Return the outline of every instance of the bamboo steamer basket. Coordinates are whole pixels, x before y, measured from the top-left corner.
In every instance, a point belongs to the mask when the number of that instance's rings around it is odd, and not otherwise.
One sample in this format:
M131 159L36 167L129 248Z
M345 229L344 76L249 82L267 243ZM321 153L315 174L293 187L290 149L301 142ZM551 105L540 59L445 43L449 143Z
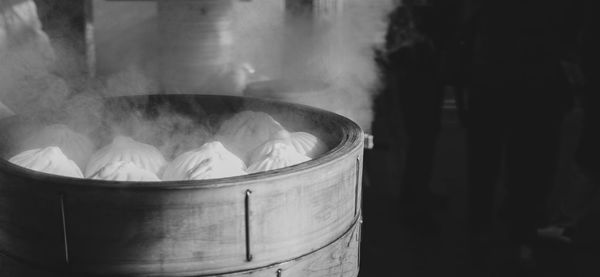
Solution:
M15 138L39 127L15 115L0 121L0 154L5 159L0 159L0 266L4 276L162 276L357 276L359 263L363 149L363 133L357 125L347 118L322 110L295 104L232 96L200 95L155 95L109 98L104 107L120 106L120 112L111 112L106 118L120 118L126 113L136 111L151 115L156 107L165 105L180 113L197 118L210 118L217 121L229 114L243 110L266 111L286 126L302 123L318 131L331 149L321 157L295 166L243 176L210 180L137 183L133 182L115 182L70 178L35 172L16 166L4 160L15 152Z

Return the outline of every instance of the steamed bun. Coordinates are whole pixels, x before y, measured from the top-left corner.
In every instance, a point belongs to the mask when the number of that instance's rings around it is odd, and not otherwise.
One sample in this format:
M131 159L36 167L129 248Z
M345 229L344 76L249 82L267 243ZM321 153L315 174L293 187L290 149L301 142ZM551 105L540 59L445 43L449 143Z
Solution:
M40 132L25 140L24 145L28 149L41 148L51 146L58 146L68 158L72 160L81 168L85 168L86 165L94 150L94 143L87 137L70 129L70 128L62 124L54 124L43 128Z
M324 142L315 136L309 133L305 132L292 132L282 131L275 134L273 138L285 140L289 144L299 153L313 159L319 156L327 151L327 147Z
M275 120L269 115L263 112L245 111L233 115L233 117L223 122L219 129L217 136L218 140L222 141L227 148L245 161L249 158L248 154L257 147L270 139L271 136L280 131L285 130L280 123Z
M138 142L128 137L122 136L116 136L112 143L102 148L93 154L89 161L85 171L85 176L88 177L95 175L100 170L108 164L112 162L123 161L128 161L143 169L147 170L157 175L160 175L160 171L166 163L166 160L158 149L151 145Z
M183 153L200 147L208 140L210 134L206 131L202 129L191 131L188 133L171 133L162 143L158 145L158 149L169 159L173 159Z
M243 175L247 174L245 170L246 167L243 161L224 147L223 144L217 141L213 141L205 144L199 148L184 153L177 157L176 159L166 166L162 177L164 181L181 180L196 180L222 178Z
M297 152L295 148L286 141L279 139L275 139L266 142L255 150L251 155L251 162L247 172L252 173L277 169L294 165L310 160L310 158Z
M59 147L52 146L50 147L34 149L23 152L9 159L9 162L32 170L58 175L77 178L83 178L83 175L80 169L75 162L67 158L63 153Z
M89 178L101 180L120 181L127 181L142 182L146 181L151 182L156 181L160 181L158 177L154 173L150 171L137 166L133 162L127 161L115 161L107 164L93 175Z
M193 118L181 115L168 113L162 114L156 119L151 121L144 121L136 136L139 139L156 146L163 154L166 159L171 160L183 153L200 147L211 139L213 135L210 131L209 126L197 123Z

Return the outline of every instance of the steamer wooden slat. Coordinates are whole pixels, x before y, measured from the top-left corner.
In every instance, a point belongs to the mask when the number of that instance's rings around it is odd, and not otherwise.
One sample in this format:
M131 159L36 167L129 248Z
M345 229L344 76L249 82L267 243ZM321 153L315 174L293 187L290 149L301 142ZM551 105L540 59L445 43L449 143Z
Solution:
M252 270L230 273L220 274L217 276L226 277L271 277L275 276L290 277L328 277L333 276L340 277L355 277L358 275L360 262L360 245L361 225L359 220L351 226L351 228L343 236L337 239L332 243L314 252L298 258L269 266ZM36 268L32 268L0 255L0 272L7 277L29 276L44 277L66 277L64 273L46 271ZM87 277L77 273L77 277ZM174 277L178 275L169 275ZM277 275L279 271L281 275Z

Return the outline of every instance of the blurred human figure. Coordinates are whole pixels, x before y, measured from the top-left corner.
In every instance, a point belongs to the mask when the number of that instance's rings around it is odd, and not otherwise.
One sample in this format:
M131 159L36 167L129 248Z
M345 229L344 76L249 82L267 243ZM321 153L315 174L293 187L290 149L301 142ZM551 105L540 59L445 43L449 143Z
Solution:
M401 215L410 226L429 231L436 230L438 225L433 218L432 213L436 204L443 203L443 199L431 192L430 185L433 170L436 142L440 131L443 94L443 83L440 68L446 42L453 20L453 1L444 0L436 1L404 1L391 13L388 32L386 38L385 72L386 88L394 97L397 102L392 105L399 108L406 142L403 174L401 180L400 198L399 202Z
M564 116L571 109L573 101L568 82L560 62L564 56L566 47L574 38L571 26L571 2L559 1L523 0L519 1L480 1L473 17L473 44L470 74L467 96L468 189L468 218L470 237L475 241L485 241L492 229L496 182L504 181L506 192L503 209L508 225L509 237L514 244L518 259L526 262L532 259L532 244L536 236L536 228L545 221L546 200L552 188L558 161L560 131Z
M579 67L583 76L583 88L580 102L583 113L581 129L573 163L573 169L572 190L577 190L578 204L584 210L574 213L559 214L550 225L538 230L539 235L557 238L570 243L573 232L590 207L593 200L597 199L600 186L600 80L600 58L598 52L600 45L598 38L600 34L600 21L597 15L600 11L600 2L593 0L583 0L580 13L581 34L579 42L578 52Z
M600 81L598 74L600 74L600 59L598 51L600 48L600 41L597 39L600 35L600 21L597 15L600 10L600 2L591 0L587 0L585 4L585 21L583 26L581 50L581 65L585 82L583 99L582 99L584 115L583 128L576 156L576 163L586 176L598 183L600 176L600 146L598 142L600 139L600 124Z
M600 59L598 51L600 44L597 39L600 34L599 21L596 14L600 11L600 1L585 0L584 9L584 19L581 43L581 68L584 79L583 96L582 94L583 122L579 142L575 157L575 166L577 171L585 181L594 185L596 191L600 185L600 147L599 143L600 139ZM595 194L590 192L589 197ZM588 204L592 198L588 198Z

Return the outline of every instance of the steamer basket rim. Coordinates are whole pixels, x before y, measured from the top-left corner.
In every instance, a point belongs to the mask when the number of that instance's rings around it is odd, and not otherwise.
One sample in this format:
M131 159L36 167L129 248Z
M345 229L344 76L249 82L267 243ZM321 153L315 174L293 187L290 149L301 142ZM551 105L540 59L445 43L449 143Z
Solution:
M155 95L143 95L108 97L107 99L129 99L145 97L174 97L178 96L193 97L224 98L237 99L241 101L249 100L277 106L287 106L292 109L304 109L311 113L325 114L330 118L340 123L339 128L344 131L344 135L334 148L321 157L296 165L274 170L224 178L201 180L188 180L149 182L114 181L87 179L68 177L40 172L14 165L4 158L0 158L0 175L4 175L7 171L21 178L36 179L45 183L62 187L77 188L91 187L98 189L143 190L176 190L199 189L212 189L240 185L248 185L265 181L271 181L287 177L291 173L301 173L327 166L346 155L363 149L363 132L357 123L341 115L325 110L311 106L253 97L222 95L184 94L157 94ZM0 119L0 127L3 122L19 116L15 115Z

